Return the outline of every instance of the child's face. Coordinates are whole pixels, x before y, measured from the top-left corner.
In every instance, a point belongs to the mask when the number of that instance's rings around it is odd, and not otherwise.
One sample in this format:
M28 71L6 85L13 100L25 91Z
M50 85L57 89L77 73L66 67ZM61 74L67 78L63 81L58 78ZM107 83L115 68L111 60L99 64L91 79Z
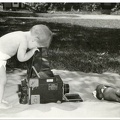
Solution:
M50 46L51 40L50 38L47 38L43 40L39 40L39 38L37 38L37 42L38 41L40 42L36 45L39 47L47 47L48 48Z
M35 37L31 37L31 39L28 44L28 48L31 49L38 47L39 47L37 41L36 42Z
M32 38L29 43L28 47L30 48L28 49L32 49L36 47L38 48L43 47L49 47L51 40L52 39L48 40L42 40L40 41L38 37L32 37ZM38 42L39 40L39 44Z

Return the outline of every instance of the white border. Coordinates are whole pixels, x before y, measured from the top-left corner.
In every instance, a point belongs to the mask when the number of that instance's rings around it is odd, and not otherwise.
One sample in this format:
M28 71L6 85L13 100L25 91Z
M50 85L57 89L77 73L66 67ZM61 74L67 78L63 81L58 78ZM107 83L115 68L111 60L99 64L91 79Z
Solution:
M120 1L116 0L1 0L0 2L68 2L77 3L75 2L79 3L82 2L91 3L89 2L94 3L94 2L97 3L95 2L102 3L100 2L107 3L117 3L115 2L120 3Z

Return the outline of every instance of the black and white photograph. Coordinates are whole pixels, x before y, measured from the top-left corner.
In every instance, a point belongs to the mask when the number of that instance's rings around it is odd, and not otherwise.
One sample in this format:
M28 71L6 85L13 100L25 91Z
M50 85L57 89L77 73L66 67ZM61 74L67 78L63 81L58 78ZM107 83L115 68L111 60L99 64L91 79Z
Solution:
M88 1L76 1L78 2L70 1L31 1L2 1L0 4L0 119L114 119L120 119L120 2L114 1L109 2L107 1L92 2Z

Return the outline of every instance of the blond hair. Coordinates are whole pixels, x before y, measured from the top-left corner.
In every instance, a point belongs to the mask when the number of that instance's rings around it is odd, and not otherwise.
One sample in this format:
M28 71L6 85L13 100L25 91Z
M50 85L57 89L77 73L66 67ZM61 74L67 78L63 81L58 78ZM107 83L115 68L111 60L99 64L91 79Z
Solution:
M53 34L49 28L45 25L41 24L33 26L30 30L32 36L34 36L38 38L37 42L41 44L41 42L45 43L49 43L52 38Z

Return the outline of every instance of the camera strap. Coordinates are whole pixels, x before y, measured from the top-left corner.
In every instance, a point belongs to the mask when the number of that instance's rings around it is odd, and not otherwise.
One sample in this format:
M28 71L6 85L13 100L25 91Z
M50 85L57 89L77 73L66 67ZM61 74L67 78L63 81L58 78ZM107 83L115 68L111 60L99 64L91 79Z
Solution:
M47 69L48 70L49 69L50 71L50 67L46 68L43 67L44 61L46 58L47 57L48 59L48 47L47 49L45 48L39 48L39 51L36 51L31 59L30 58L28 65L29 63L27 73L28 73L27 76L28 82L29 80L32 76L33 74L33 70L39 79L40 77L40 75L38 73ZM36 66L36 61L37 63L36 59L39 58L38 61L39 59L39 72L38 70L38 66ZM49 62L48 63L49 65Z
M29 61L28 65L29 63L30 65L28 68L27 72L27 76L28 82L31 77L33 72L33 69L36 74L38 78L38 73L34 66L34 62L36 55L38 52L37 50ZM42 61L42 48L39 48L40 61ZM41 68L41 63L40 66Z
M40 76L34 66L32 66L32 67L38 78L40 78Z

